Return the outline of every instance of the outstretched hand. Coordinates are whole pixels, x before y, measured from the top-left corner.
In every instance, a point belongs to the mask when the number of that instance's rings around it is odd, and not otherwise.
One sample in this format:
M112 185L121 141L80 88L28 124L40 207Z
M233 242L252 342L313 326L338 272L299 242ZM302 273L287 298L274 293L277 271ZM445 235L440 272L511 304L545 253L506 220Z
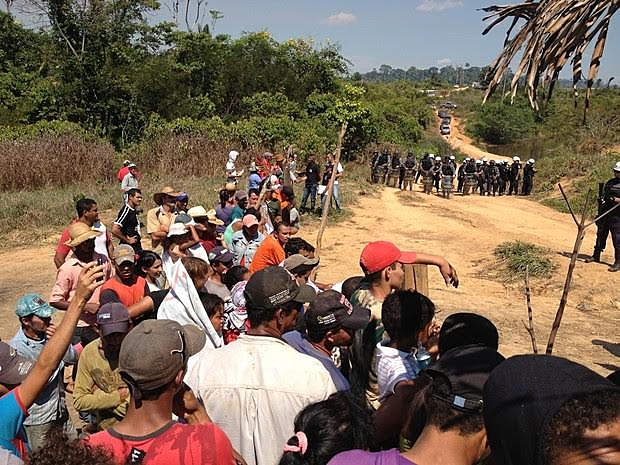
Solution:
M459 281L456 269L448 262L440 266L440 271L447 286L451 285L458 289Z

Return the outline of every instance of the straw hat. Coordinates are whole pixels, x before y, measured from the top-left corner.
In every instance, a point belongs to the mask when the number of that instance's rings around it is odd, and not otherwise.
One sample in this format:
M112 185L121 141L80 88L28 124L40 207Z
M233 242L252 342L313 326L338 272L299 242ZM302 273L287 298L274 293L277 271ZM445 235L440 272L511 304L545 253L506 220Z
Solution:
M182 192L175 191L174 187L166 186L159 192L154 194L153 197L154 202L158 205L160 205L163 203L163 199L165 196L178 197L181 193Z
M102 234L100 231L96 231L92 229L84 223L79 221L70 225L68 229L70 240L66 241L65 244L70 247L74 247L86 241L97 237Z

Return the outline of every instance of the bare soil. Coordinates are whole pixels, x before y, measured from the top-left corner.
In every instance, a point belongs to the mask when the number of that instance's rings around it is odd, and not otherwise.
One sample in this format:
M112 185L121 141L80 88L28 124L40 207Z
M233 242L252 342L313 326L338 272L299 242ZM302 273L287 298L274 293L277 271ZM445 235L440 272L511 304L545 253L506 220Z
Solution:
M348 219L328 227L323 238L323 248L317 281L336 282L361 273L358 262L361 250L367 242L380 239L391 240L406 250L416 250L443 255L455 266L459 273L461 284L458 289L447 288L436 269L429 270L430 295L440 311L440 319L458 311L472 311L487 316L498 326L500 333L500 350L505 355L531 352L531 342L522 322L528 319L522 282L504 282L496 278L493 250L500 242L518 240L530 242L551 249L559 270L549 280L532 280L532 299L539 350L543 353L560 298L577 229L570 217L523 197L506 197L454 196L450 201L434 195L426 196L417 185L413 192L401 192L396 189L384 188L376 195L361 196ZM565 314L556 342L554 353L580 362L605 375L620 366L620 340L618 336L620 317L620 274L606 271L613 259L610 245L603 255L603 264L584 264L582 255L577 264ZM54 237L36 248L0 250L0 261L4 267L0 284L0 337L6 339L12 336L18 327L14 312L16 298L27 292L37 292L47 297L54 281L53 248ZM465 153L474 156L494 156L475 148L453 123L453 132L448 141ZM591 253L596 229L590 228L584 241L584 254ZM302 227L301 234L308 240L315 241L318 225Z

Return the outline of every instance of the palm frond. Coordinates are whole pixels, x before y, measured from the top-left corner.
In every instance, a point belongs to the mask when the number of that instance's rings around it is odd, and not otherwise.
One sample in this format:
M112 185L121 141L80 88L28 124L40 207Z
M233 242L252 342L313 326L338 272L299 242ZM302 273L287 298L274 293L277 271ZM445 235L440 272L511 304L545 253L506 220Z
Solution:
M484 98L484 102L494 93L517 56L521 52L513 79L510 84L511 99L516 95L520 79L524 77L526 90L530 104L535 111L539 111L539 87L546 91L546 99L550 98L562 68L571 60L575 98L577 94L577 85L583 76L583 56L585 51L596 37L596 41L590 60L586 86L584 117L585 121L590 98L592 85L597 76L604 50L611 19L620 7L620 0L526 0L525 2L511 5L494 5L481 9L490 14L482 19L493 21L483 30L483 36L500 23L510 19L510 25L507 31L503 49L491 65L487 77L489 84Z

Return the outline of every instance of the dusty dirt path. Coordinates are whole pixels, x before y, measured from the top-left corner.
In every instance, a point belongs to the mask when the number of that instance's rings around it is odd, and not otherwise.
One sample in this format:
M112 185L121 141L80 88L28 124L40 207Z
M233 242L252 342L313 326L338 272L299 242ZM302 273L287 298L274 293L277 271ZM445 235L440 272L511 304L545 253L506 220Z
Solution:
M360 273L358 262L361 250L367 242L379 239L390 239L404 249L425 251L446 256L458 270L462 283L458 289L446 288L438 272L430 269L430 294L440 310L440 319L456 311L474 311L489 317L500 329L501 351L506 355L531 351L529 338L522 324L527 315L520 283L507 285L493 279L489 272L493 262L493 250L500 242L519 239L550 248L559 269L551 280L533 282L533 308L539 346L543 351L561 294L564 278L575 237L575 228L571 218L532 201L519 197L503 197L457 196L448 201L434 195L425 196L416 185L416 192L403 192L385 187L377 196L362 196L349 219L328 228L323 239L324 248L318 278L321 282L335 282ZM609 273L604 264L589 264L579 261L575 271L573 287L557 341L555 353L575 359L604 374L620 366L620 341L618 334L620 319L620 275ZM55 270L52 262L53 246L47 243L39 247L0 251L0 259L3 269L0 285L0 338L10 338L18 326L13 312L17 298L27 292L37 292L47 296L54 280ZM306 227L302 232L303 237L314 242L317 234L315 227ZM588 231L584 244L585 252L589 252L594 240L594 229ZM602 257L608 264L613 258L608 249Z
M358 207L353 208L353 218L327 230L323 240L324 246L318 278L321 282L334 282L359 273L359 253L367 241L388 238L404 249L425 251L446 256L458 270L462 282L458 289L446 288L438 272L430 269L431 297L441 310L441 318L457 311L475 311L488 317L500 328L502 352L507 355L531 351L530 339L522 324L527 315L521 283L504 284L490 277L494 248L503 241L518 239L550 248L559 270L551 280L533 282L533 308L539 348L543 353L561 293L576 231L571 218L534 202L518 197L502 197L458 196L450 200L418 192L404 193L385 187L379 196L363 199ZM555 353L581 361L604 374L620 366L620 340L617 335L620 319L620 276L608 272L605 265L585 264L581 259L576 266L572 290L556 343ZM584 244L589 249L594 240L594 230L588 232ZM603 258L608 264L613 258L607 252ZM304 237L315 238L314 231L309 232Z
M461 127L461 121L453 116L450 124L451 133L449 136L445 136L447 142L455 149L467 155L476 159L484 158L485 157L490 160L509 160L511 158L485 151L475 146L471 138L464 133Z

